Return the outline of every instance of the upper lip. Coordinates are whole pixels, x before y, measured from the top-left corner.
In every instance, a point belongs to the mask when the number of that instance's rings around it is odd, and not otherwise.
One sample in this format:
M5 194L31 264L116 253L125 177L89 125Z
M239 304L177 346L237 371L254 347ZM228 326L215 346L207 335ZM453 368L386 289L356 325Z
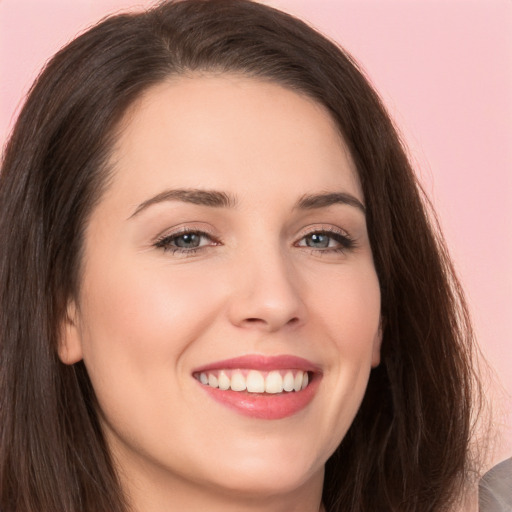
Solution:
M214 362L202 366L195 369L193 373L197 373L225 369L252 369L262 371L267 371L287 369L297 369L316 373L320 371L320 367L316 364L304 358L291 355L268 356L256 354L251 354Z

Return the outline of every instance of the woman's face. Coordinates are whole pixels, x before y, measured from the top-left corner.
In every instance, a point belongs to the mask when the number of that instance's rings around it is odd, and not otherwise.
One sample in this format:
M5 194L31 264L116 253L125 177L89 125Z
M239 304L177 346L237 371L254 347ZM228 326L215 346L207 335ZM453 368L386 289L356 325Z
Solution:
M156 487L172 489L174 500L192 490L249 497L321 492L324 464L343 438L362 400L371 367L378 364L380 343L380 293L367 233L362 192L352 159L327 111L313 100L272 83L231 75L171 79L146 92L126 116L113 155L113 179L90 219L85 238L82 287L76 303L71 303L59 356L68 364L83 358L97 396L101 422L122 477L135 495Z

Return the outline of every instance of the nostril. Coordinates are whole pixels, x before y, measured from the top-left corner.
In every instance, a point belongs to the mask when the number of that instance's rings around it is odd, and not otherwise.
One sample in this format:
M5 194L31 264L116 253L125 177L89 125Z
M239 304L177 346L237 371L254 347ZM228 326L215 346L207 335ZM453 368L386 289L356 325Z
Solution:
M269 322L264 319L255 317L249 317L251 318L246 318L243 323L255 325L262 324L268 324ZM298 323L299 322L299 318L298 317L294 317L287 321L285 325L294 325Z
M262 319L258 318L249 318L245 319L245 322L250 323L264 323L266 322Z

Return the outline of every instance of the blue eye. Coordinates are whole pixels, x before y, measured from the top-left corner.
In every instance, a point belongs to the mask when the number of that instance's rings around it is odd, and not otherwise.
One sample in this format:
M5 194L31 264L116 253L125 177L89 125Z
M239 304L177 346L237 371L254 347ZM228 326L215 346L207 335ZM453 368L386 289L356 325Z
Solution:
M163 249L165 251L188 253L192 253L203 247L216 244L208 234L200 231L187 231L185 232L177 233L164 236L155 243L155 247Z
M174 243L176 247L190 249L199 247L201 242L201 236L197 233L185 233L174 238Z
M327 252L331 251L336 252L341 252L352 248L355 246L355 242L347 235L332 231L316 231L308 234L301 239L297 245L300 247L307 247L313 249L322 250Z
M314 233L305 237L306 246L314 248L320 248L320 249L329 247L333 239L325 234L321 233Z

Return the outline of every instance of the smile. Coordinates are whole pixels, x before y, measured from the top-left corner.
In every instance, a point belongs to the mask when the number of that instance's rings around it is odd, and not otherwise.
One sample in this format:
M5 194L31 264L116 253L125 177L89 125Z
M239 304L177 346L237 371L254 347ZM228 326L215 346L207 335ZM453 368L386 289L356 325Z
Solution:
M238 392L261 393L276 394L286 392L300 391L308 386L309 380L309 376L307 371L291 369L285 370L265 372L253 369L247 370L231 370L225 369L218 372L204 372L194 375L202 384L208 386L222 390L230 390Z
M207 394L217 402L246 416L261 419L279 419L291 416L306 408L316 394L322 374L318 366L304 359L293 356L280 356L270 357L249 355L214 363L197 369L193 372L193 376Z

